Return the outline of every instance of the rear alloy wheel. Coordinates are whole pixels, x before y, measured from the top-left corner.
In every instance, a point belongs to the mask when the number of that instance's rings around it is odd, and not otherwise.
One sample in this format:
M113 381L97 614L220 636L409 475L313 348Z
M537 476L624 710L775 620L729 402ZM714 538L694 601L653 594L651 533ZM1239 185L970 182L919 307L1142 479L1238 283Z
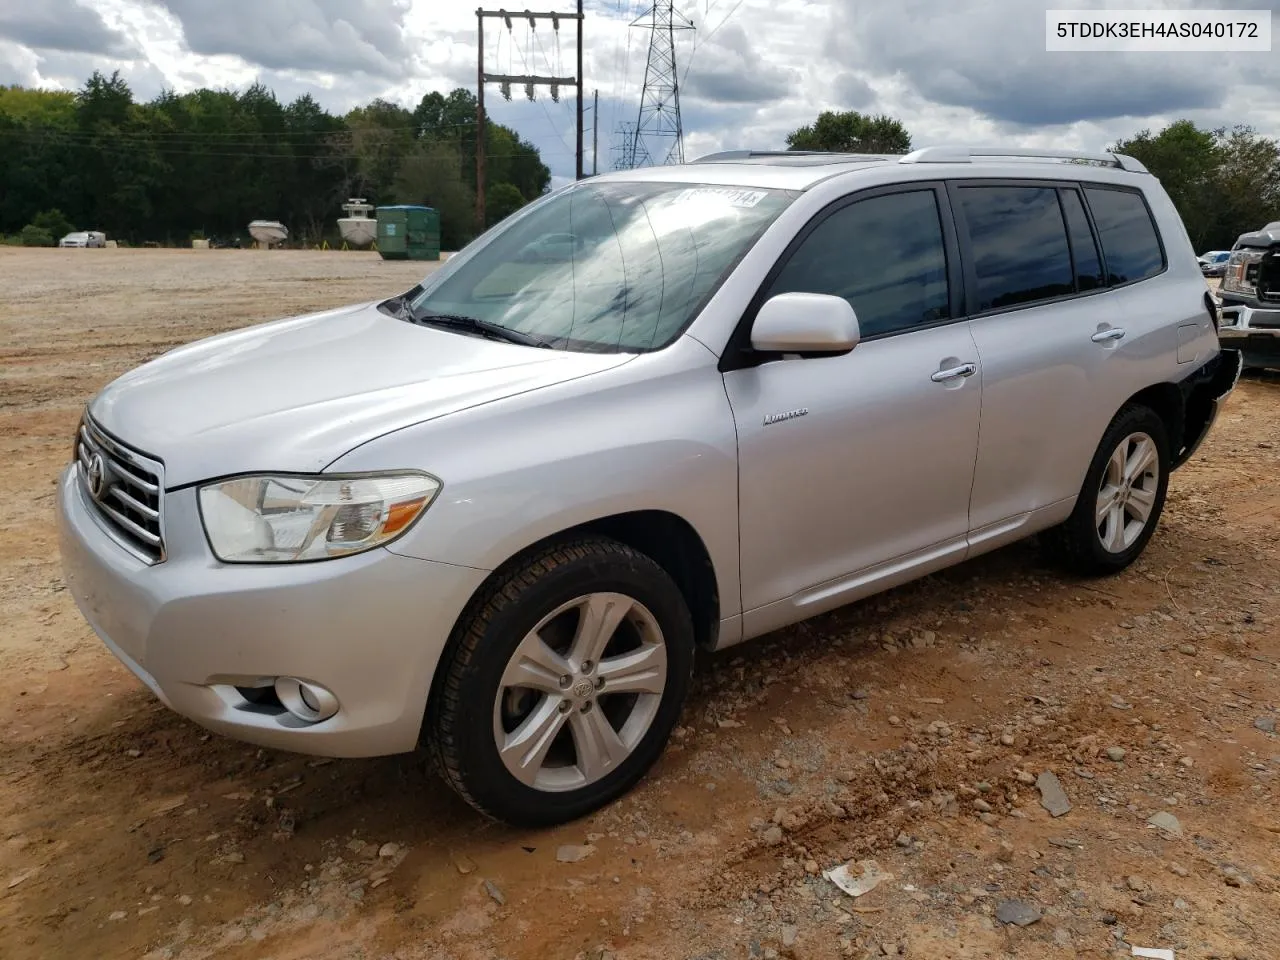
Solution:
M523 826L547 826L581 817L627 791L658 759L679 716L692 674L694 642L691 616L678 587L655 561L622 543L594 538L550 546L527 556L497 575L465 611L438 669L425 733L444 778L474 807L493 818Z
M1095 516L1098 536L1103 548L1112 554L1120 555L1135 543L1147 527L1160 489L1161 470L1155 441L1146 433L1136 432L1122 439L1108 460L1097 496Z
M1062 525L1044 533L1043 542L1050 555L1078 573L1107 574L1126 568L1140 555L1156 529L1166 496L1170 458L1167 434L1163 420L1149 407L1135 405L1124 408L1113 420L1095 454L1072 514Z

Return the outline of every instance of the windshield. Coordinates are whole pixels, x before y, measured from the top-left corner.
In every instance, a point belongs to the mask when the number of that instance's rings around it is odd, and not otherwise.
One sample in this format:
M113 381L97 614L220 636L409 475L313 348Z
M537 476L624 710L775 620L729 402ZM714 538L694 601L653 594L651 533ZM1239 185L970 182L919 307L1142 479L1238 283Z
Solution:
M641 352L663 348L681 333L737 261L794 198L794 192L645 182L585 183L545 199L515 217L473 254L461 254L456 269L443 268L408 304L413 316L429 323L431 315L470 317L535 337L558 349L603 352Z

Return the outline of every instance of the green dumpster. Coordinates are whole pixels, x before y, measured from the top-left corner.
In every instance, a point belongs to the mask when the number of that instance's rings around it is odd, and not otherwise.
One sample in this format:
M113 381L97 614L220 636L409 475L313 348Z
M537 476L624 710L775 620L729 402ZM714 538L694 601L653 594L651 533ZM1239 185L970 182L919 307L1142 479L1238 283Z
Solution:
M440 219L438 211L430 207L410 205L397 205L376 207L377 229L377 247L383 259L440 260Z

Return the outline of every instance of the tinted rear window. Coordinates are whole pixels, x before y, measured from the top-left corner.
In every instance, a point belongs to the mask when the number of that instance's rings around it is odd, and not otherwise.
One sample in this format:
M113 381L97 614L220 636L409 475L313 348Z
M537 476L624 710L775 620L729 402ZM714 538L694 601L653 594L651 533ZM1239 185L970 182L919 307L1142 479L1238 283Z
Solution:
M960 187L959 196L971 244L977 277L978 309L982 311L1009 307L1053 298L1073 293L1075 288L1066 231L1056 189L1049 187L983 187Z
M1086 186L1087 201L1100 237L1109 281L1113 285L1138 281L1159 274L1165 267L1164 257L1156 228L1146 204L1139 192Z

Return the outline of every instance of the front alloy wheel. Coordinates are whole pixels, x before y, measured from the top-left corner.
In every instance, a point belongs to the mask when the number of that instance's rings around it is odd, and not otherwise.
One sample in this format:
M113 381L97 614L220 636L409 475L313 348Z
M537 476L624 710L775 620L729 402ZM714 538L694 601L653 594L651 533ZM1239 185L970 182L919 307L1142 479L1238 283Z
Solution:
M653 559L615 540L588 538L536 549L499 570L464 612L437 669L424 732L441 773L463 798L487 816L521 826L544 826L577 819L617 797L637 782L659 757L678 718L692 675L694 640L692 620L682 593L670 576Z
M566 602L547 615L525 636L509 660L493 707L494 740L506 769L522 783L537 790L555 792L572 790L593 784L617 768L631 754L652 726L666 686L667 660L664 635L654 615L638 601L621 593L594 593Z

